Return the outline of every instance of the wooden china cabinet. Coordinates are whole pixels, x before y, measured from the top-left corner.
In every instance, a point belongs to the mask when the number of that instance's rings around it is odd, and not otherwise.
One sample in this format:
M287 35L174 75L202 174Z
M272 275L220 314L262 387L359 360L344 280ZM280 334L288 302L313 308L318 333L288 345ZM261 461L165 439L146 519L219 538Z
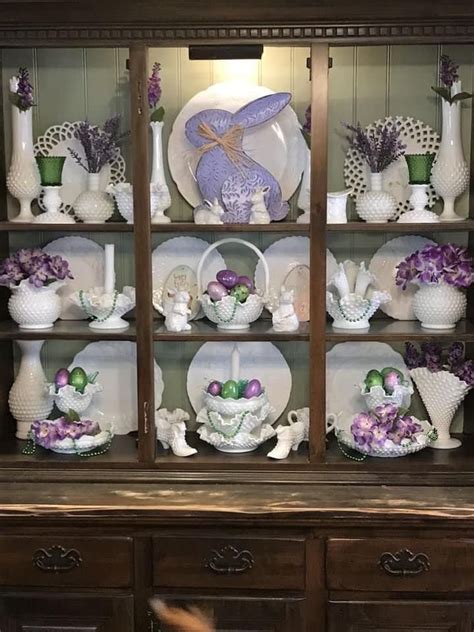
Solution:
M337 342L383 341L397 348L405 341L462 341L471 357L474 343L473 296L468 296L468 315L453 331L438 333L421 329L418 322L377 318L368 332L335 332L327 321L325 306L326 247L333 248L339 258L368 259L383 242L410 233L473 246L474 189L459 202L467 218L461 222L434 225L368 224L358 221L352 208L349 224L326 225L326 192L342 186L344 152L337 129L341 120L360 120L365 124L388 115L414 116L439 129L439 104L431 92L440 53L447 51L460 62L465 90L473 90L474 65L474 6L467 0L451 2L416 0L390 3L338 0L328 3L276 0L204 3L143 0L0 0L0 24L3 99L2 118L0 255L74 234L120 246L119 279L136 285L136 309L127 331L92 331L85 321L58 321L52 329L40 332L19 329L9 317L4 287L0 307L0 629L11 632L159 631L147 604L153 594L177 603L201 605L215 614L218 630L266 632L474 631L474 475L473 400L468 395L456 428L463 433L461 448L450 451L427 450L401 459L347 460L334 439L325 436L325 354ZM151 225L148 213L150 154L146 84L151 62L161 62L167 133L182 106L196 92L247 70L254 82L291 93L300 121L309 102L312 106L311 224L297 224L296 193L287 220L267 225L204 226L193 224L191 210L172 187L171 224ZM221 331L200 320L189 333L167 333L152 308L152 249L170 237L189 235L215 241L227 234L243 237L263 249L283 236L310 236L311 319L293 333L276 333L265 319L240 332ZM292 408L311 406L310 441L281 462L267 459L268 445L249 454L226 455L189 436L200 452L186 459L175 457L157 446L154 423L154 359L164 372L165 392L161 405L175 408L185 399L185 368L203 342L273 341L289 361L293 373ZM99 123L118 107L131 131L127 147L127 176L134 186L135 224L127 224L117 216L105 224L38 225L9 222L17 211L4 186L10 158L10 113L7 90L11 73L24 64L31 69L38 106L34 113L36 137L52 124L87 118ZM14 341L45 339L44 362L48 375L89 342L103 340L136 342L138 433L116 436L109 453L89 459L40 451L25 456L7 404L18 361ZM264 45L263 61L246 61L238 67L240 45ZM472 111L470 102L463 109L464 150L469 161ZM200 47L201 62L188 59L189 46ZM233 57L226 65L211 60Z

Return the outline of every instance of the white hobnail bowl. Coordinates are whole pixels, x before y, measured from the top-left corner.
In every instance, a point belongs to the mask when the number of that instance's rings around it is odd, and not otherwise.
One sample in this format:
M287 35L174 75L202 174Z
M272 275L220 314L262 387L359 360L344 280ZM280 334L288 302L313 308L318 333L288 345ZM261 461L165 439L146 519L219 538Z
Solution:
M244 304L231 296L225 296L219 301L214 302L207 294L203 294L200 298L201 305L206 316L221 329L246 329L253 322L259 318L263 310L264 305L264 301L262 297L256 294L250 294Z
M275 429L269 424L262 424L257 432L250 433L246 432L239 433L236 437L229 439L216 432L211 428L207 426L201 426L197 432L202 440L212 445L221 452L234 453L243 453L252 451L256 449L266 441L275 435Z
M12 294L8 302L8 306L9 312L13 320L23 329L45 329L53 327L54 322L59 318L62 306L60 297L57 295L56 291L65 284L61 281L56 281L49 285L37 288L26 279L21 281L18 286L9 286Z
M404 410L408 410L411 402L411 396L414 391L413 386L410 384L405 385L401 384L396 386L393 393L391 395L387 394L382 386L374 386L366 393L366 385L362 383L358 386L360 386L361 393L366 403L368 410L371 411L381 404L393 404L398 408Z
M114 197L119 211L122 216L129 224L133 224L134 218L133 185L129 183L119 183L114 185L109 185L106 190ZM161 193L158 185L150 184L150 217L153 218L159 209L159 207L161 200Z
M464 316L467 302L465 294L459 289L442 282L437 284L421 285L415 294L413 300L413 309L415 316L421 323L422 327L432 329L450 329L454 328L457 322Z
M247 399L245 398L234 399L228 398L223 398L220 396L213 396L208 393L205 394L204 401L205 406L208 410L220 413L222 415L236 415L245 411L253 413L262 408L262 406L268 403L267 395L263 392L260 396Z
M49 384L49 392L54 398L55 403L58 409L62 412L67 413L72 410L79 414L84 413L89 406L95 393L102 391L102 385L95 383L90 383L86 385L83 393L76 390L74 386L68 384L60 388L57 392L54 384Z

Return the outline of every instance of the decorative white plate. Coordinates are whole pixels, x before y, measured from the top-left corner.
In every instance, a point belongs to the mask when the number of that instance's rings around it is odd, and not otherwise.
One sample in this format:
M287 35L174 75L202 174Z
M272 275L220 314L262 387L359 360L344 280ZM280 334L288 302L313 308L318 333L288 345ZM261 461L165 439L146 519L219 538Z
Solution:
M391 301L380 306L383 312L395 319L402 320L415 320L412 304L414 295L418 288L411 284L404 290L395 284L396 266L406 257L429 244L435 245L435 241L419 236L408 235L392 239L379 248L372 258L369 265L369 271L376 276L379 288L390 293Z
M75 138L74 134L81 121L77 121L72 123L68 122L48 128L44 135L40 136L34 146L34 155L53 156L66 156L62 176L63 185L60 192L63 203L60 207L62 211L70 212L78 196L87 189L88 174L74 159L67 148L73 149L81 158L85 160L84 150L80 142ZM100 173L100 190L104 191L109 184L115 184L125 181L125 162L118 149L115 158L108 164L104 166ZM41 208L45 210L41 196L38 201Z
M308 237L302 236L284 237L270 245L263 253L268 265L270 274L270 295L279 296L281 285L294 290L294 302L295 310L301 323L309 321L309 306L310 288L309 284L310 258L309 251L310 241ZM326 276L327 282L337 271L337 263L333 254L327 249L326 254ZM263 265L259 259L255 272L255 284L256 288L263 291L265 286L265 281Z
M98 380L103 387L103 391L94 395L92 402L84 415L98 422L102 430L112 428L115 435L122 435L137 430L138 426L137 415L137 395L136 346L134 342L122 341L101 341L90 343L76 355L68 369L78 366L82 367L86 373L99 372ZM164 388L161 370L155 360L154 367L155 395L155 410L160 407Z
M264 387L273 410L266 421L272 425L282 414L288 404L292 385L292 377L288 364L279 349L269 342L207 342L202 345L193 358L189 366L187 376L187 390L189 399L196 413L204 407L204 394L209 382L215 379L224 382L231 379L231 354L236 344L240 353L240 379L259 379Z
M184 198L194 207L203 202L194 176L200 155L198 150L187 139L184 131L187 120L204 109L224 109L232 113L256 98L275 93L270 89L245 82L233 81L215 84L191 98L179 113L174 122L168 145L168 161L171 174ZM304 169L307 149L296 114L289 105L268 124L257 126L246 131L243 140L243 148L250 157L263 166L277 179L281 187L283 200L289 200L298 186Z
M380 370L386 367L392 367L401 371L410 386L412 383L408 369L401 354L397 352L388 344L379 342L346 342L335 345L326 355L326 414L335 414L338 418L336 424L339 429L349 431L354 417L358 413L368 409L360 390L360 384L365 378L369 370L374 369Z
M193 237L176 237L165 241L152 252L152 270L154 297L153 303L155 308L162 292L166 302L167 289L172 289L176 286L189 292L191 296L191 306L192 314L190 319L199 318L203 315L200 309L200 305L197 300L197 282L196 273L199 261L202 255L209 245L205 240ZM203 272L204 288L211 281L215 281L217 272L227 267L222 255L216 249L208 255Z
M390 125L399 125L401 130L401 140L406 145L405 154L413 154L438 153L440 140L438 134L429 126L423 122L409 117L396 116L398 117L388 117L383 120L378 120L367 126L366 130L372 130L378 125L386 123ZM402 212L410 209L409 199L411 194L408 170L405 158L402 156L382 172L384 190L393 194L398 203L397 218ZM356 198L367 190L369 179L370 170L366 162L355 149L349 147L344 164L344 174L346 186L353 188L352 196ZM428 207L432 207L439 198L431 184L428 189Z
M71 300L71 295L76 291L89 289L95 287L104 286L104 249L94 241L83 237L75 236L69 236L54 240L44 247L44 251L50 255L58 255L67 260L74 278L65 280L67 284L58 290L62 303L60 318L64 320L75 320L88 319L84 311Z

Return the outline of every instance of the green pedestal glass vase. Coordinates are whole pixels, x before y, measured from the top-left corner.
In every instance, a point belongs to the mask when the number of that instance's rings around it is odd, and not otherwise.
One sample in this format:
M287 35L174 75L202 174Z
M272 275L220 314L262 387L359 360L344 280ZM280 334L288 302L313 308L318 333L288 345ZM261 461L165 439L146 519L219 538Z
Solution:
M433 162L435 157L435 153L429 153L425 154L407 154L404 156L408 166L409 176L409 183L414 185L423 184L429 184Z
M46 157L42 156L37 156L36 161L40 172L41 184L43 187L50 186L62 186L62 173L65 160L65 157L49 156Z

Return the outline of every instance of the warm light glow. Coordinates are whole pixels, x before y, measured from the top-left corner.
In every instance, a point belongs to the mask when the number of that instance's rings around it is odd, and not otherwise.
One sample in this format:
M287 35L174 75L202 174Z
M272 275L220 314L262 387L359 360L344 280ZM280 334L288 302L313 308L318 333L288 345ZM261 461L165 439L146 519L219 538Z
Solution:
M218 60L214 61L214 82L218 82L232 80L240 80L257 84L259 76L259 67L260 61L252 59L234 59L230 60Z

